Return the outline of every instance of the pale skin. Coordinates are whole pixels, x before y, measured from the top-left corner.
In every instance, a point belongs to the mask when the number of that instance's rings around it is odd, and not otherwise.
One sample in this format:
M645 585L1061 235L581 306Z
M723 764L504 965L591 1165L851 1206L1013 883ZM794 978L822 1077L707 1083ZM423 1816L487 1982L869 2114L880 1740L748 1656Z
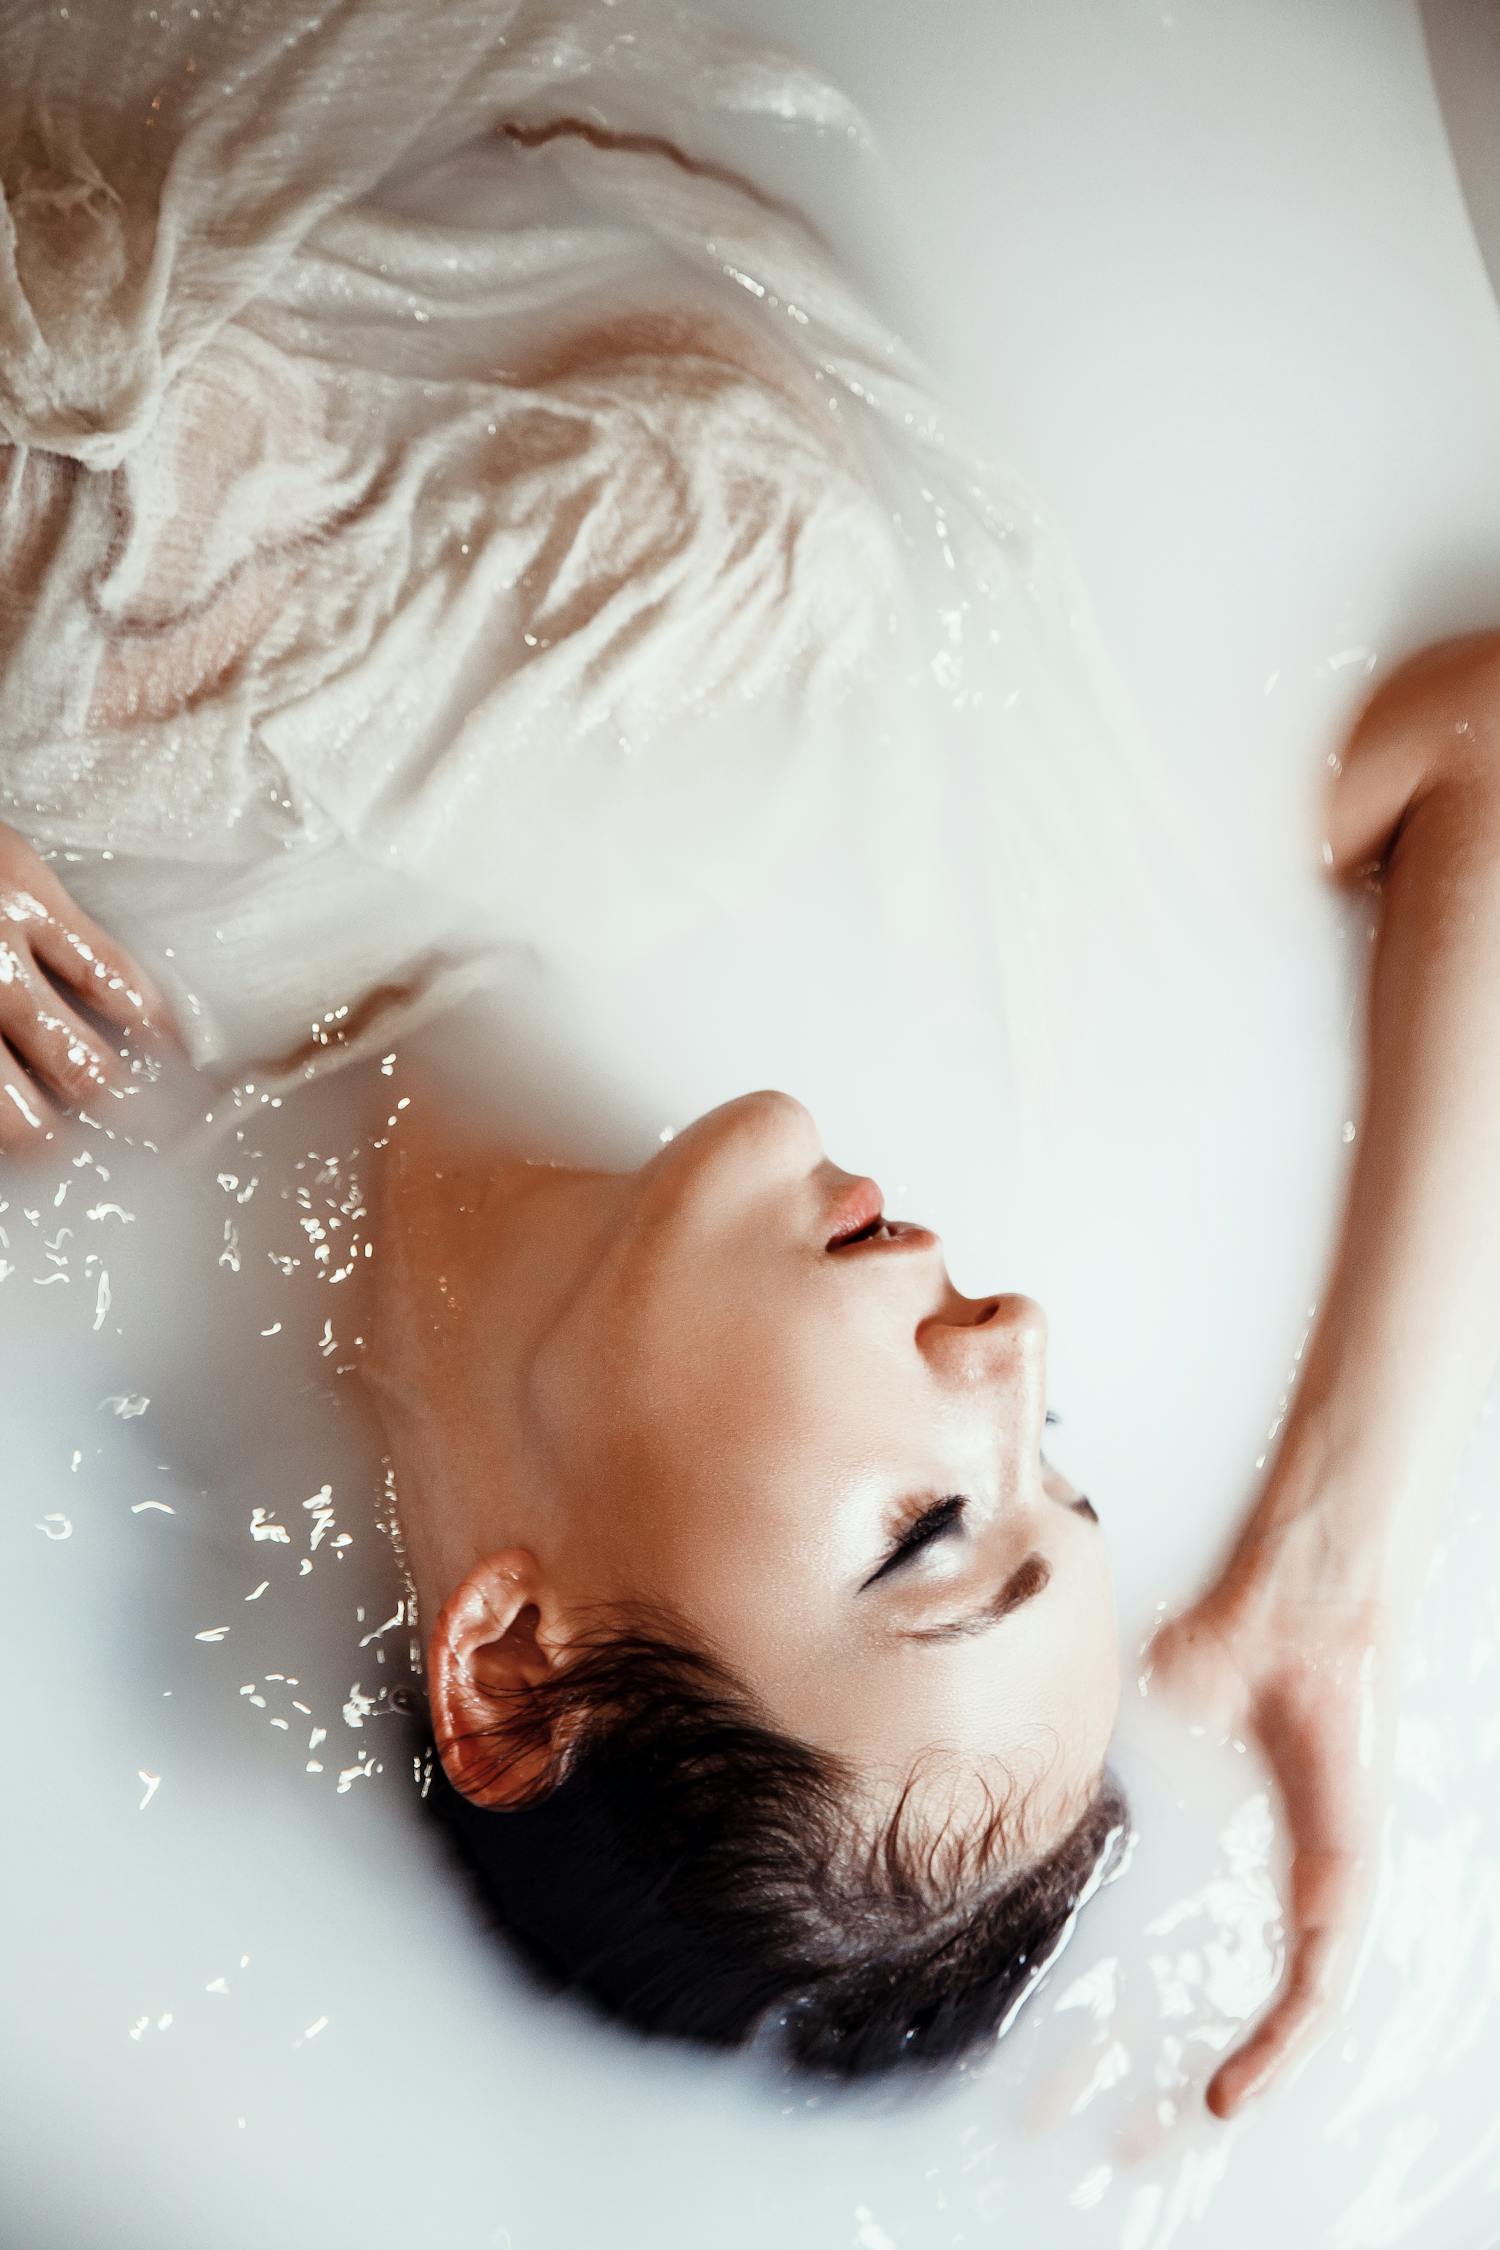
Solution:
M1378 872L1381 907L1369 1004L1366 1084L1337 1252L1268 1480L1214 1585L1155 1639L1150 1674L1204 1724L1257 1741L1279 1782L1291 1845L1284 1985L1252 2037L1223 2063L1207 2090L1211 2109L1227 2118L1313 2047L1345 1991L1376 1867L1392 1746L1396 1659L1460 1453L1500 1354L1500 633L1441 642L1401 667L1366 706L1346 746L1329 803L1333 879L1350 884Z
M1098 1530L1042 1451L1046 1327L1029 1299L961 1297L930 1235L840 1240L860 1192L824 1155L807 1114L783 1095L753 1095L709 1114L637 1173L584 1173L457 1142L420 1109L388 1177L385 1228L393 1303L371 1370L402 1479L403 1518L429 1642L432 1718L455 1782L502 1804L539 1778L471 1773L462 1737L490 1715L485 1690L539 1681L604 1604L665 1604L722 1653L779 1724L852 1760L877 1814L916 1766L940 1818L962 1819L993 1761L1031 1783L1036 1841L1056 1831L1096 1774L1117 1701L1108 1590ZM1346 746L1327 814L1334 881L1379 877L1380 923L1370 1000L1367 1083L1338 1249L1270 1475L1213 1586L1154 1640L1149 1675L1202 1725L1256 1741L1278 1781L1292 1850L1283 1990L1207 2090L1213 2112L1229 2117L1308 2051L1338 2005L1368 1901L1389 1772L1395 1659L1459 1453L1500 1350L1500 870L1500 634L1445 643L1402 666L1363 712ZM4 1071L37 1116L5 1130L12 1150L52 1130L30 1093L65 1098L53 977L116 1009L151 1013L150 987L18 839L1 830L0 898L22 902L5 927L20 970L0 997ZM923 1509L933 1536L893 1571L881 1562ZM1008 1590L1007 1615L978 1615Z
M483 1691L539 1679L607 1605L657 1605L722 1658L780 1729L854 1764L874 1815L890 1811L920 1761L934 1813L973 1823L985 1788L1028 1793L1030 1827L1049 1835L1080 1808L1101 1767L1119 1693L1107 1567L1092 1510L1043 1457L1046 1330L1040 1307L1018 1295L969 1299L951 1285L936 1238L920 1228L839 1241L880 1206L879 1193L828 1161L808 1112L783 1093L759 1092L710 1111L636 1173L583 1173L456 1147L439 1111L402 1136L384 1188L385 1251L370 1373L381 1399L422 1615L433 1622L429 1673L436 1730L455 1780L491 1803L513 1801L536 1776L475 1787L463 1737L488 1720ZM936 1535L901 1561L891 1551L925 1514Z

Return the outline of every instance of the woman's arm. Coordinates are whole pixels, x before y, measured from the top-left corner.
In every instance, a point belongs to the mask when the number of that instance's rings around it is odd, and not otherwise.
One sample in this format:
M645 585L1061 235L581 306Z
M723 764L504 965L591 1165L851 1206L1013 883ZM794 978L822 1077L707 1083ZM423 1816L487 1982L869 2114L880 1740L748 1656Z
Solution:
M1292 1844L1286 1981L1268 2016L1209 2086L1210 2106L1226 2116L1269 2081L1325 2024L1343 1984L1377 1859L1393 1724L1392 1688L1399 1637L1420 1588L1455 1466L1500 1353L1500 633L1443 642L1403 666L1366 706L1349 739L1331 795L1328 856L1337 881L1377 880L1382 898L1370 993L1366 1087L1336 1258L1268 1481L1214 1587L1154 1644L1151 1669L1210 1721L1252 1732L1271 1762L1283 1795Z
M1451 1477L1500 1353L1500 633L1441 643L1403 667L1372 701L1355 728L1332 793L1329 842L1336 879L1378 873L1383 893L1371 984L1367 1083L1342 1236L1278 1459L1277 1487L1251 1518L1255 1537L1274 1539L1287 1516L1301 1514L1294 1485L1325 1514L1328 1473L1357 1465L1374 1504L1343 1502L1338 1537L1347 1583L1362 1569L1370 1592L1399 1607L1419 1588Z

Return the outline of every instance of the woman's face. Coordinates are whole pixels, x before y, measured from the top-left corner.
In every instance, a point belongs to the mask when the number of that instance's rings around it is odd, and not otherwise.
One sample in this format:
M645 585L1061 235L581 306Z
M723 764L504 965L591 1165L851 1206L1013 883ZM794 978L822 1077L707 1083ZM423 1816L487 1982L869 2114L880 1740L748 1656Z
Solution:
M1024 1297L965 1298L949 1282L938 1240L917 1225L879 1226L879 1190L828 1162L809 1114L787 1096L760 1092L711 1111L612 1188L606 1218L528 1359L522 1395L528 1450L550 1490L558 1562L575 1591L668 1604L726 1661L785 1732L854 1761L887 1804L917 1768L959 1817L976 1777L1029 1792L1039 1831L1054 1829L1098 1774L1118 1704L1118 1666L1107 1561L1092 1509L1043 1458L1047 1340L1041 1308Z

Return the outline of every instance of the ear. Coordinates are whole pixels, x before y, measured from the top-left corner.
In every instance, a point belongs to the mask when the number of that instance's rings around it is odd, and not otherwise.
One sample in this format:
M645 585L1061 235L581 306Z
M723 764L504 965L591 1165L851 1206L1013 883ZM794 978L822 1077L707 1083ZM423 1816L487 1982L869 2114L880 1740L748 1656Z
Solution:
M552 1592L534 1555L523 1549L508 1549L479 1561L443 1605L430 1639L427 1658L430 1709L445 1772L455 1788L478 1805L499 1808L520 1803L537 1792L550 1765L550 1744L527 1749L497 1773L494 1753L481 1736L494 1731L498 1700L524 1694L548 1678L564 1652L566 1641Z

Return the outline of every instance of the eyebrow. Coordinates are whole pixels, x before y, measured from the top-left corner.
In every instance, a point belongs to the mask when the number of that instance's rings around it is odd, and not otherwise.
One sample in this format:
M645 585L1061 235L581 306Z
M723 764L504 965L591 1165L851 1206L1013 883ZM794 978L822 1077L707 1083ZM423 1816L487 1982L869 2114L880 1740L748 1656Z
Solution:
M973 1637L988 1632L1008 1616L1041 1593L1051 1581L1051 1567L1043 1556L1035 1552L1027 1556L993 1596L979 1608L965 1615L936 1626L911 1631L902 1637L923 1643L942 1643Z

